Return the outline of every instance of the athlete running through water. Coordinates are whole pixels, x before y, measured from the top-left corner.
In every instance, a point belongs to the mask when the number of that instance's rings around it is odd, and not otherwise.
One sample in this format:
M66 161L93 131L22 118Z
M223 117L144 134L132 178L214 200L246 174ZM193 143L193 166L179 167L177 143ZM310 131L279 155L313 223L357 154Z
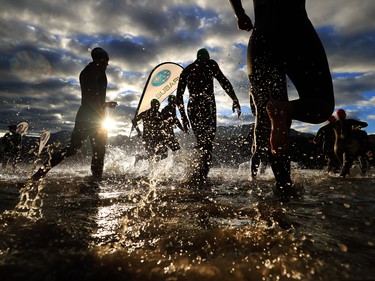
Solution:
M91 169L92 175L95 180L99 180L102 178L105 152L105 147L107 140L107 131L103 128L103 124L106 108L113 108L117 106L117 102L106 102L107 77L105 71L107 67L109 59L108 53L104 49L97 47L92 50L91 54L93 61L88 64L82 71L79 76L82 95L81 105L77 113L75 123L69 146L53 154L49 160L33 175L32 179L37 180L45 176L48 171L66 158L76 154L78 149L82 146L86 139L89 137L92 149L92 156Z
M176 99L185 131L189 129L189 123L185 111L183 99L183 95L186 87L188 87L189 94L189 98L187 110L190 121L196 140L197 144L196 148L199 155L198 163L193 163L195 170L191 176L190 182L195 185L204 184L212 162L212 158L213 142L215 138L216 130L216 105L213 84L213 79L216 78L222 87L231 98L233 102L232 108L233 112L237 109L239 117L241 113L241 108L235 93L231 84L221 71L216 61L210 59L209 52L204 48L197 51L197 59L183 70L181 74L177 90Z
M229 0L237 18L239 29L250 31L254 29L249 41L247 57L248 73L251 85L251 95L255 105L256 123L255 133L257 149L268 151L272 168L276 181L276 193L283 197L287 197L294 193L290 172L290 160L288 156L288 146L289 132L292 120L297 120L317 124L325 122L334 110L334 97L332 80L325 51L317 34L307 15L305 7L305 0L254 0L255 26L247 15L240 0ZM299 99L288 101L286 75L292 81L298 92Z
M345 178L349 173L351 167L355 159L359 157L362 175L365 175L367 168L367 160L366 154L369 150L368 139L367 133L360 129L367 127L369 123L353 119L346 119L346 113L344 109L340 109L336 112L338 119L336 122L332 123L333 131L334 129L335 137L334 152L342 165L341 169L340 176Z
M161 114L162 119L164 124L164 128L166 136L165 143L172 151L176 151L180 149L181 148L179 143L176 137L174 131L174 127L178 127L182 132L184 129L176 114L176 98L174 95L170 95L169 97L168 95L168 104L162 109Z
M327 120L329 123L323 126L318 130L316 135L313 140L313 143L317 146L318 150L324 155L327 161L327 167L328 172L332 172L335 173L339 171L340 165L339 160L336 156L334 151L335 137L335 133L332 125L337 119L332 115Z
M158 161L163 159L168 156L168 152L167 148L165 144L166 135L164 130L164 126L161 114L159 111L160 106L160 102L156 99L152 99L150 103L150 108L147 110L137 115L132 121L133 126L137 131L139 137L142 137L142 141L146 152L146 158L150 161ZM137 124L142 120L143 122L143 135L141 132ZM136 162L137 162L145 157L136 156Z

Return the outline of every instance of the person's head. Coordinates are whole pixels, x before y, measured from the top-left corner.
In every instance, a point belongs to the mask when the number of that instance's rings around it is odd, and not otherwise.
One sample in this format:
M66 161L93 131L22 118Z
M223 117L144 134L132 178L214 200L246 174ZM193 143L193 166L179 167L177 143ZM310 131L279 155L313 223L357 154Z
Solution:
M202 48L198 50L197 55L197 59L210 59L210 56L208 50L204 48Z
M346 117L346 113L344 109L338 109L336 113L336 114L339 119L340 120L344 120Z
M335 116L331 115L328 119L327 121L330 123L332 123L336 121L336 120Z
M150 105L151 103L151 109L156 110L158 110L160 106L160 102L156 99L152 99Z
M94 62L101 65L101 66L106 67L107 67L109 59L109 55L108 54L103 48L97 47L91 50L91 56Z
M168 95L168 103L172 104L176 102L176 97L174 95L170 95L169 97Z
M17 129L17 126L15 125L9 125L8 128L10 132L15 133Z

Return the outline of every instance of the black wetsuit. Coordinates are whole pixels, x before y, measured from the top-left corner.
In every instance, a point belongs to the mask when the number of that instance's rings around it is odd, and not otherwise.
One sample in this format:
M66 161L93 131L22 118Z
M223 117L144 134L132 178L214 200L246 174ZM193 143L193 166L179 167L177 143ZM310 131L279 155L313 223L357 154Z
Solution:
M148 160L154 159L156 161L167 157L168 153L165 143L166 136L162 119L161 114L157 109L151 108L139 114L133 121L134 125L141 120L143 121L143 132L142 139L146 152Z
M102 125L105 115L105 106L107 82L107 78L104 70L96 65L96 63L92 62L81 71L79 79L80 79L82 97L81 104L76 116L75 125L71 137L69 146L53 154L50 159L41 167L33 177L34 179L38 179L46 174L50 169L58 164L66 158L76 154L78 149L81 148L88 136L92 147L92 158L91 167L92 175L96 178L101 178L103 172L105 151L105 147L107 140L107 132Z
M327 158L328 162L328 171L338 171L340 164L338 159L334 151L335 141L335 134L332 123L328 123L330 124L325 125L319 129L315 137L314 138L314 142L320 149L321 147L322 154Z
M267 103L271 100L288 101L287 84L287 75L298 91L299 99L292 101L295 109L292 113L291 119L317 124L325 121L332 114L334 107L334 97L332 81L325 51L317 34L307 15L305 8L305 0L254 0L255 23L248 47L248 70L251 87L251 95L255 105L256 125L256 141L257 149L270 152L270 135L271 125L266 109ZM292 182L290 176L290 160L288 155L274 156L270 154L271 165L276 179L276 187L290 186ZM237 16L244 12L240 0L230 0Z
M166 136L165 142L168 147L173 151L179 150L180 149L180 145L174 133L174 128L177 126L183 132L183 128L181 124L176 115L176 106L174 103L170 103L164 107L161 112L161 116L164 123L164 128Z
M361 166L362 174L365 174L367 168L366 155L366 150L368 147L367 138L367 132L357 129L354 130L353 127L362 128L367 127L368 123L357 120L351 119L344 119L342 120L338 120L333 123L333 127L335 134L335 145L334 150L337 157L341 162L342 166L340 176L344 177L348 174L353 163L356 158L360 157Z
M222 87L232 99L238 101L230 81L224 75L215 61L211 59L199 58L185 68L181 73L176 96L176 100L180 110L181 114L186 114L183 111L183 94L187 85L189 92L189 98L187 110L192 129L196 138L197 144L197 150L200 155L199 163L196 172L201 178L206 178L212 163L212 156L213 144L216 132L216 106L213 83L213 79L216 78Z

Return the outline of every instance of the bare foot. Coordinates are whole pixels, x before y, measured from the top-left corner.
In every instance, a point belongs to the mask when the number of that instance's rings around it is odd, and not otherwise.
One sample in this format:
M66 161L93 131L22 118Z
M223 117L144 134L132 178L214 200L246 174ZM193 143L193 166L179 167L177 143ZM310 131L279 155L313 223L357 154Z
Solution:
M289 143L289 139L290 109L288 102L275 101L271 101L267 103L266 109L270 119L271 123L271 132L270 137L271 151L273 155L279 155L286 154L288 150Z

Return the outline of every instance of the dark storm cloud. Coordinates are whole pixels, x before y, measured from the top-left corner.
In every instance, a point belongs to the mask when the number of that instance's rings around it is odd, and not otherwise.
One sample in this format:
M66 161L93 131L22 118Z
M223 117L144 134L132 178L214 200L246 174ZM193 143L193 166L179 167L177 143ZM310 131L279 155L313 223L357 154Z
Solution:
M365 98L365 94L370 92L374 90L375 73L371 73L367 74L359 74L354 76L348 77L342 77L335 79L335 83L336 101L337 106L343 106L347 104L352 105L363 102Z
M375 29L361 33L352 34L340 34L331 27L318 28L318 31L325 47L332 69L336 69L336 71L347 72L353 72L374 70L375 62Z
M249 84L246 71L246 47L250 33L237 30L236 19L228 2L193 0L163 0L159 1L143 0L80 1L70 0L2 0L0 15L0 91L2 98L0 105L0 117L4 118L5 111L13 120L38 118L34 129L54 123L53 128L72 128L76 111L80 103L79 73L90 60L90 50L99 45L108 51L110 60L107 72L109 84L107 100L116 100L120 105L111 115L119 122L129 124L125 116L131 116L135 110L149 73L160 62L171 61L186 65L194 60L198 49L206 47L232 83L244 108L248 111L248 96ZM338 104L363 104L369 97L363 93L373 92L375 88L375 79L370 79L375 71L374 52L375 25L373 19L375 2L371 0L351 1L307 1L308 12L325 46L333 75ZM217 92L219 121L237 122L227 109L227 97L218 85ZM244 0L243 4L248 14L253 17L251 0ZM247 111L248 118L242 122L249 121L252 115ZM343 75L357 72L358 75ZM292 89L291 96L297 95Z

